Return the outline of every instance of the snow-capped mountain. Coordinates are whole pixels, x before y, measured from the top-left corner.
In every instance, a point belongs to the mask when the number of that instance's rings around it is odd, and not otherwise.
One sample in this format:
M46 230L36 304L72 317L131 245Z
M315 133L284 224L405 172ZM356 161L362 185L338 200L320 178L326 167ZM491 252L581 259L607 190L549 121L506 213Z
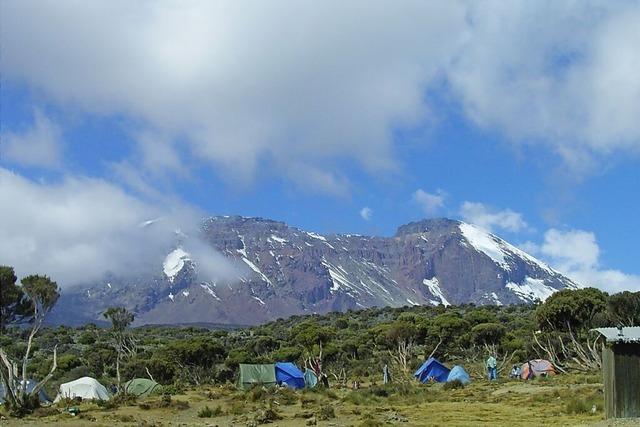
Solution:
M203 221L202 232L207 243L224 255L245 267L234 281L199 280L197 273L199 266L191 260L191 254L178 244L163 260L158 260L157 276L124 280L111 277L103 283L64 293L56 309L54 322L64 319L79 323L98 319L107 306L123 305L137 313L137 323L181 323L204 322L244 325L253 324L296 314L307 314L378 306L429 305L469 303L499 305L543 300L557 290L579 286L540 261L496 236L470 224L446 219L423 220L401 226L393 237L377 237L354 235L321 235L291 227L281 222L256 218L234 217L213 217Z

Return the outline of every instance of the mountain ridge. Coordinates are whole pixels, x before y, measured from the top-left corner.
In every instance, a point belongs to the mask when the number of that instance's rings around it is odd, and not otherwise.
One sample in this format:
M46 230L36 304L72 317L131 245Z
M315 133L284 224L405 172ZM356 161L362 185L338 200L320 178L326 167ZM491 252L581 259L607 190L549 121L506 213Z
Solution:
M216 216L203 219L201 229L203 240L228 259L244 266L246 271L238 275L235 281L200 280L197 273L199 268L179 242L159 263L158 274L133 278L111 278L64 293L53 314L53 323L81 323L98 319L105 308L111 305L122 305L136 313L137 324L212 323L229 324L255 324L297 314L322 313L379 306L458 304L464 303L497 304L531 303L538 299L543 300L556 290L580 286L547 265L500 238L474 225L445 218L427 219L400 225L393 236L384 237L349 234L320 234L289 226L285 223L268 219L234 216ZM74 312L73 319L64 313Z

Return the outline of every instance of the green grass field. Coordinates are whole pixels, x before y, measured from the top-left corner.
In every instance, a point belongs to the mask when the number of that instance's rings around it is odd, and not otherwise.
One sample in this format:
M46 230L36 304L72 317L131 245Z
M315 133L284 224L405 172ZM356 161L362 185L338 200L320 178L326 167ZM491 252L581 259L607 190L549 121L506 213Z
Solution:
M365 384L360 390L340 389L295 391L273 388L258 388L245 392L238 391L230 386L202 386L171 397L155 396L126 403L114 408L85 403L79 405L80 413L74 417L66 412L64 405L43 409L33 416L20 420L8 418L2 420L2 427L25 425L160 426L226 426L230 425L251 426L269 423L280 426L369 426L392 425L419 426L580 426L611 425L603 420L603 404L602 385L598 376L580 375L563 375L529 382L503 380L498 382L476 381L462 389L445 389L442 384L420 385L413 383L382 386Z

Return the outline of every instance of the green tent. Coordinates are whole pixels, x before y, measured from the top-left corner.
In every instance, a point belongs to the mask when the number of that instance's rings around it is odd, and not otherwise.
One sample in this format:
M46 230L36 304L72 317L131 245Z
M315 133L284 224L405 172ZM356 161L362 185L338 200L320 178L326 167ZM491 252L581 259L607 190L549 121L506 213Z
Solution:
M240 364L239 371L240 372L237 386L241 389L246 390L255 385L275 385L276 383L275 364Z
M124 383L124 390L129 394L133 395L137 397L145 397L151 394L156 394L161 392L162 387L157 383L149 379L141 378L137 378Z

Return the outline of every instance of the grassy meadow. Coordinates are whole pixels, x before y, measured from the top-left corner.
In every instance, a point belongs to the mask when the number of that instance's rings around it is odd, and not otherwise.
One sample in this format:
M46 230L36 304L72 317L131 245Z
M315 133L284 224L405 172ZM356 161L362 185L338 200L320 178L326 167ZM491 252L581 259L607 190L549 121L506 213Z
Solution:
M35 414L20 420L5 418L2 422L3 427L30 425L155 426L254 426L268 424L283 426L372 426L395 425L418 426L584 426L607 425L603 419L603 399L601 379L598 375L579 375L575 374L536 379L532 381L502 380L490 383L485 380L477 379L464 388L451 388L441 384L422 385L412 382L385 385L364 384L357 390L338 388L293 391L288 389L258 387L245 392L237 390L232 385L195 387L171 396L157 396L108 404L83 403L77 406L81 411L74 416L67 412L64 404L38 410Z

